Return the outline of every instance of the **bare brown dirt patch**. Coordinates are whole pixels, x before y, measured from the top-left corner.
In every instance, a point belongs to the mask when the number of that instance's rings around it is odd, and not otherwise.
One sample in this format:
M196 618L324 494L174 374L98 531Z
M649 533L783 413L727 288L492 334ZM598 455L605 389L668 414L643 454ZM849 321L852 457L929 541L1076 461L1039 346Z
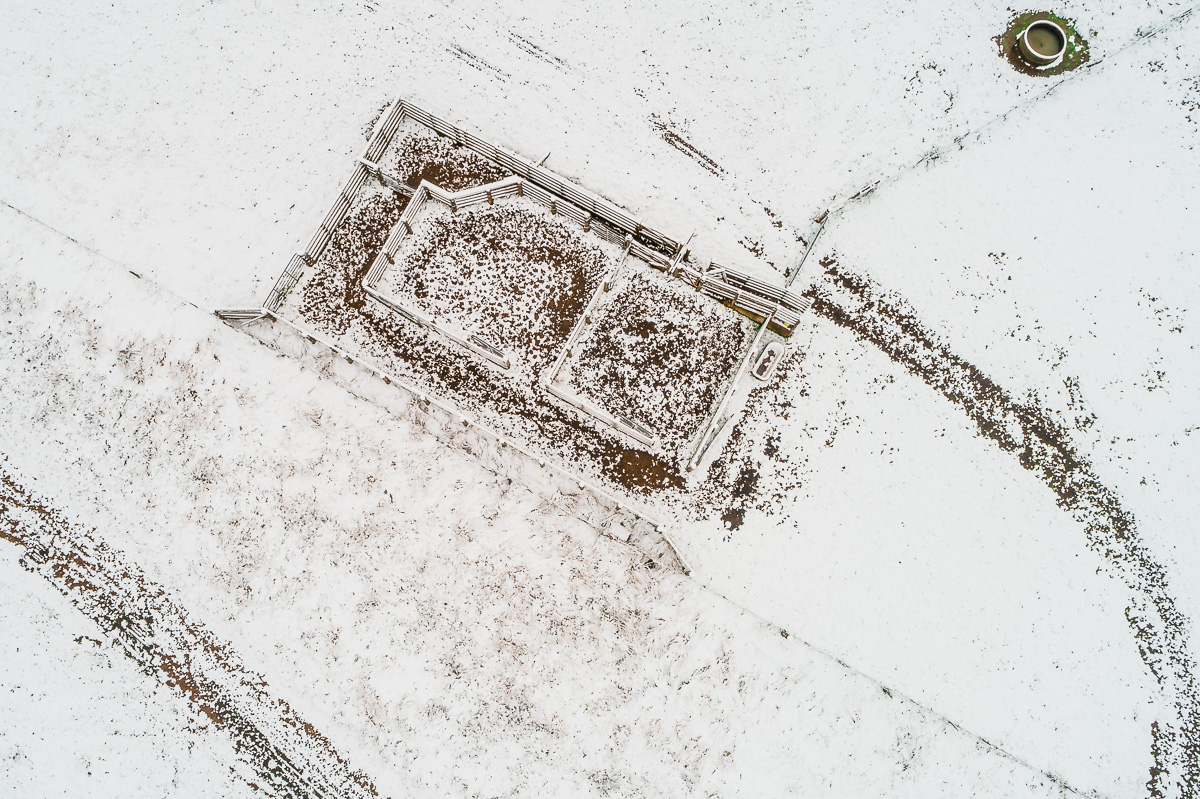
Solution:
M494 182L509 176L508 172L474 152L446 138L422 131L411 131L397 143L394 168L409 187L416 188L422 180L426 180L449 192L455 192L476 186Z

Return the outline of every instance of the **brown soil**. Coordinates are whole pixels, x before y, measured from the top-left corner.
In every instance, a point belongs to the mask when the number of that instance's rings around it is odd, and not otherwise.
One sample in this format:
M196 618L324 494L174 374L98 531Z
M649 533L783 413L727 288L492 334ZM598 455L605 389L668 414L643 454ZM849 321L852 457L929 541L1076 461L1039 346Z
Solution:
M262 784L249 783L272 796L305 799L332 796L364 798L378 796L374 786L361 772L353 771L325 737L298 716L286 702L269 694L262 676L247 671L232 651L171 600L164 588L153 583L88 531L68 524L64 516L29 493L0 465L0 538L23 550L21 565L49 581L98 626L102 634L145 672L182 693L193 708L231 736L240 759L250 767Z
M343 224L334 233L321 260L330 268L341 271L336 275L326 275L322 280L312 280L304 284L301 295L300 313L307 318L321 320L328 330L336 335L343 335L349 327L349 317L338 309L361 311L368 301L361 280L407 205L408 198L390 191L381 191L377 189L354 212L354 233Z
M476 333L517 356L537 372L548 365L566 339L611 261L601 248L587 241L577 229L539 210L509 202L454 214L438 215L416 227L415 245L407 245L386 278L387 286L428 313Z
M571 363L570 382L574 389L609 412L641 423L661 436L665 447L678 451L702 428L725 388L747 343L747 329L740 319L724 311L716 304L687 291L682 284L672 285L635 273L629 277L626 286L604 306L602 315L582 343L578 359Z
M396 144L397 153L394 165L397 172L411 188L416 188L422 180L426 180L447 191L455 192L476 186L494 182L507 177L511 174L474 152L446 138L423 131L412 131Z
M381 184L369 183L347 217L338 228L321 259L303 279L295 312L304 322L335 337L350 337L355 349L361 349L385 366L431 393L448 398L461 408L492 417L500 427L516 427L522 439L539 442L546 452L567 463L576 464L628 490L641 493L682 486L684 481L672 461L624 445L615 435L582 422L575 411L564 407L536 387L504 376L456 346L399 317L373 302L362 302L362 280L405 205Z
M1200 793L1200 691L1188 642L1189 621L1177 607L1169 589L1165 569L1139 539L1134 517L1121 506L1119 495L1104 485L1072 443L1071 432L1038 405L1020 401L938 341L899 297L878 291L867 279L846 273L830 262L825 278L812 289L813 312L851 331L882 349L888 356L961 408L985 436L1042 479L1064 508L1083 525L1089 547L1101 555L1130 589L1130 605L1125 614L1148 669L1176 695L1176 723L1156 723L1153 728L1155 765L1146 788L1151 796L1167 796L1169 783L1177 780L1186 796Z

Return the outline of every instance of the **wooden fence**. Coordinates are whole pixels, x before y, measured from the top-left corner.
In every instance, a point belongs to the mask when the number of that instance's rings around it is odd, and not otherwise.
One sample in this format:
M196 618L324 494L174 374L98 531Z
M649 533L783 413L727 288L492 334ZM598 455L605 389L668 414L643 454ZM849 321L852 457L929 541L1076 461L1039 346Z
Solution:
M406 185L401 177L390 173L379 161L404 120L410 118L512 172L515 177L459 193L448 193L430 185L427 198L447 203L454 211L520 193L581 225L586 230L613 244L622 244L626 236L633 238L630 253L654 267L673 274L701 291L760 322L768 320L772 330L787 337L792 334L811 301L732 269L712 262L706 267L686 261L686 249L677 241L649 227L614 204L579 187L555 173L464 130L398 97L379 121L349 180L303 253L294 257L273 287L264 307L276 311L298 279L303 265L317 262L368 176L374 176L393 189L413 198L405 214L413 218L420 208L415 191ZM400 239L412 227L394 229L383 251L393 256ZM371 287L382 273L378 257L367 279Z
M378 123L363 157L376 163L382 155L404 119L409 118L447 137L538 187L566 200L586 212L603 220L617 229L645 243L669 252L679 250L679 243L659 231L644 225L637 219L613 203L581 188L563 177L512 152L508 151L424 110L402 98L397 98Z
M371 173L359 162L339 195L314 234L304 252L293 255L287 267L274 284L264 304L264 308L269 311L275 311L279 309L287 295L298 281L304 268L317 262L323 254L337 228L345 218L355 198Z
M276 281L264 304L264 308L269 311L275 311L279 309L287 295L297 283L306 264L305 258L301 255L297 254L292 257L284 271Z
M626 499L618 499L596 484L527 449L492 428L427 394L369 360L349 354L317 332L296 321L269 312L270 326L246 329L272 346L293 349L296 344L270 340L267 332L283 336L287 331L335 357L326 361L335 379L348 383L347 388L418 424L447 445L470 453L486 468L529 488L565 512L574 515L606 535L634 546L649 556L660 566L690 574L689 566L671 540L667 527L647 510ZM364 386L344 372L364 371L379 386Z

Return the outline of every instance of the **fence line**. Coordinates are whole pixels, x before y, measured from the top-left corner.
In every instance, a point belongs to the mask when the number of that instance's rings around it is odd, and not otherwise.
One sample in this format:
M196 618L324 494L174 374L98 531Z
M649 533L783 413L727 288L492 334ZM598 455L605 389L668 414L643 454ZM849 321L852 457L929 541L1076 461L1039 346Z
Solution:
M619 207L593 193L587 192L557 174L518 155L486 141L402 99L398 99L391 110L399 111L400 117L410 118L444 135L513 173L530 181L538 187L561 197L637 239L641 239L653 246L674 252L679 246L678 242L658 231L645 225ZM390 130L382 125L368 146L367 157L375 161L383 152L399 125L398 121Z
M395 312L421 326L435 330L459 345L477 354L505 370L511 368L512 362L508 354L478 336L461 331L450 325L427 316L400 301L379 292L372 287L364 287L369 296Z
M615 267L604 276L593 292L586 306L576 321L553 363L542 375L541 380L544 389L553 396L606 425L632 438L657 452L660 443L656 434L628 418L610 413L575 393L555 386L554 381L568 358L583 328L589 321L602 294L609 292L627 260L633 243L631 236L626 236L622 253Z
M621 244L626 236L633 237L632 254L656 268L671 271L703 292L758 321L770 319L772 330L789 337L812 301L722 265L710 263L707 269L693 265L680 257L684 247L661 232L648 227L616 205L578 187L557 174L462 129L398 97L379 121L347 184L314 235L302 256L310 263L316 263L368 176L375 176L391 188L416 200L416 192L378 162L406 117L448 137L524 179L523 183L511 178L461 193L449 193L431 185L430 196L456 210L511 195L512 189L571 219L610 243ZM267 308L277 309L288 289L295 285L290 263L268 298ZM388 254L393 256L400 239L389 236ZM370 273L374 281L383 273L376 260Z
M299 254L294 254L283 272L276 281L269 294L263 307L270 311L275 311L281 306L288 293L296 284L306 263L303 256Z
M571 350L583 327L599 301L601 295L610 291L616 279L623 267L630 249L631 240L627 238L620 258L615 267L608 272L594 291L583 311L573 326L559 354L543 377L543 382L548 386L553 382L562 366L571 354Z
M690 568L671 539L664 523L626 499L618 499L591 481L530 451L501 433L468 416L450 404L431 396L367 359L349 354L319 333L302 324L269 311L266 316L313 343L318 343L347 362L358 365L387 384L397 386L413 400L414 420L446 444L464 449L476 457L485 468L533 488L535 483L549 482L554 491L551 501L567 513L580 514L579 501L586 500L597 508L603 519L582 519L610 537L633 545L662 565L677 566L686 574L691 574ZM510 450L515 459L505 459L502 453ZM566 500L578 499L573 509ZM612 530L619 525L625 534Z
M807 246L799 263L786 278L785 287L789 289L799 275L808 259L809 256L813 251L830 218L830 212L828 208L821 217L818 228Z
M354 170L339 196L314 235L304 253L309 263L315 263L323 253L334 232L344 219L355 197L365 182L369 173L364 165L357 163Z
M686 466L688 472L692 472L702 459L711 444L708 440L710 435L716 436L721 428L722 416L731 398L737 390L739 382L749 363L758 351L763 337L770 326L771 320L771 314L764 320L758 332L740 363L738 369L726 390L718 407L701 436L696 450Z

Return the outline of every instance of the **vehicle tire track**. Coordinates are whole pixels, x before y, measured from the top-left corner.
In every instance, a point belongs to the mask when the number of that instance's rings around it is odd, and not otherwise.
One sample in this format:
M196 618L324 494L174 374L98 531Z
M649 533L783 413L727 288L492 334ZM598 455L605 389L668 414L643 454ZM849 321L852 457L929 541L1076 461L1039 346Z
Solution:
M704 169L715 175L719 176L725 173L725 169L706 154L694 146L681 136L666 123L661 120L655 113L650 116L650 124L668 144L691 159Z
M196 622L158 586L89 531L67 523L63 515L24 489L8 471L0 458L0 538L22 550L21 565L45 578L100 628L103 634L149 675L180 691L194 709L230 735L239 758L253 770L259 781L249 784L267 795L287 799L362 799L379 796L372 783L361 773L353 770L322 734L296 714L288 703L269 694L263 677L246 670L230 647Z
M867 278L840 271L835 262L823 262L826 272L806 294L813 298L812 311L879 347L884 353L963 410L983 435L1017 458L1022 466L1038 475L1057 498L1059 504L1084 526L1088 545L1108 562L1112 573L1122 579L1131 594L1125 616L1137 640L1141 657L1160 685L1174 698L1175 718L1152 723L1152 753L1154 760L1146 787L1149 797L1200 796L1200 689L1188 644L1189 622L1171 597L1165 569L1138 538L1135 518L1122 505L1116 492L1104 485L1085 458L1072 446L1070 431L1037 404L1021 402L943 344L920 321L911 307L898 295L882 291Z
M569 67L566 61L552 54L532 41L510 30L508 34L509 40L521 51L565 73Z

